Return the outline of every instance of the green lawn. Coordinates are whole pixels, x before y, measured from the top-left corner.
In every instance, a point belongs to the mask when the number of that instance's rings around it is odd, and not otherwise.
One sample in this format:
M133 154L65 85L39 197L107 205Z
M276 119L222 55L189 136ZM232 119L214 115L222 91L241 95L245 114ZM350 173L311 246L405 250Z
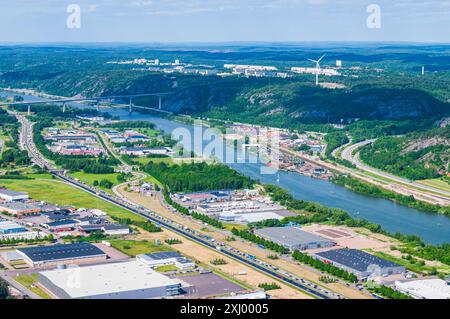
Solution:
M401 258L395 257L386 253L380 252L376 252L372 250L368 249L367 251L381 258L397 263L406 267L407 269L417 273L430 272L433 268L433 267L425 265L420 265L416 263L413 263L408 260ZM442 271L447 273L450 271L450 267L445 265L443 265L435 268L439 271ZM419 258L412 256L416 259L419 260Z
M173 249L166 245L156 245L155 243L148 241L123 240L118 239L116 240L111 240L109 241L114 248L132 257L141 254L145 254L164 251L173 251Z
M104 211L113 216L125 218L129 218L136 221L144 221L145 219L141 217L94 196L71 186L63 183L58 180L48 179L50 180L14 180L2 179L0 181L0 185L13 190L28 192L31 198L38 200L63 206L66 205L72 205L81 208L99 209Z
M145 182L150 183L161 185L163 184L157 180L157 179L150 175L149 175L141 181Z
M38 281L38 274L33 274L31 275L21 275L13 278L17 281L17 282L30 290L41 297L45 299L51 299L51 297L43 290L37 286L36 285Z
M102 180L106 180L110 181L113 185L114 186L122 183L117 180L117 176L121 175L119 173L103 174L89 174L82 172L74 172L76 173L71 173L70 175L79 180L92 185L95 180L99 182ZM105 191L112 192L111 189L105 188L103 188L99 186L96 186L99 188Z
M146 135L150 137L156 137L161 134L161 131L153 129L147 128L137 128L136 131L142 134Z
M155 268L156 271L161 272L165 272L176 271L179 269L174 265L163 265L165 266L160 266Z
M135 157L137 158L132 158L133 161L140 164L146 165L149 161L156 163L164 162L167 164L173 164L173 159L169 157L157 158L139 157Z

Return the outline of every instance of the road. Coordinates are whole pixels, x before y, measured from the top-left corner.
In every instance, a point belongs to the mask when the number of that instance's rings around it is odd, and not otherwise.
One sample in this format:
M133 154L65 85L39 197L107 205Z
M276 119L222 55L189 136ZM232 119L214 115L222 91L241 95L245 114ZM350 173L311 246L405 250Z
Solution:
M16 115L23 128L21 128L24 140L24 147L28 152L35 163L41 167L49 170L52 175L77 188L90 194L142 217L160 226L170 230L180 235L238 261L282 282L298 289L308 294L320 299L328 299L342 298L344 297L326 289L306 280L279 269L274 266L229 246L223 243L218 242L187 227L165 218L149 210L118 197L98 189L93 186L75 179L62 172L55 169L52 164L41 155L36 148L33 142L32 124L24 116Z
M7 273L5 272L0 272L0 278L1 278L7 282L11 287L13 287L17 290L24 296L28 296L33 299L41 299L43 298L36 294L26 287L25 287L20 284L12 277Z
M359 157L359 152L356 150L366 145L374 143L377 139L370 139L357 143L346 146L342 151L341 156L342 158L351 162L358 168L362 170L396 182L401 184L405 184L416 188L425 191L429 191L441 195L443 199L450 200L450 192L449 192L429 186L420 184L398 176L390 174L367 165L362 162Z

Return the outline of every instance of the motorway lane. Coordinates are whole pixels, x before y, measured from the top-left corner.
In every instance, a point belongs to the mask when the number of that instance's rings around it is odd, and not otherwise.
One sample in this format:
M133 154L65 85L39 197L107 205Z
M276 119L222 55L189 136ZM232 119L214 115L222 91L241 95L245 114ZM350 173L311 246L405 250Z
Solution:
M432 187L413 182L407 179L390 174L369 166L363 163L359 158L359 152L353 155L353 152L357 149L366 145L374 143L377 139L371 139L356 143L348 146L344 148L341 154L341 157L351 162L359 168L363 170L377 175L385 178L390 179L399 183L408 185L413 186L420 189L433 192L441 195L443 199L450 200L450 192L449 192Z

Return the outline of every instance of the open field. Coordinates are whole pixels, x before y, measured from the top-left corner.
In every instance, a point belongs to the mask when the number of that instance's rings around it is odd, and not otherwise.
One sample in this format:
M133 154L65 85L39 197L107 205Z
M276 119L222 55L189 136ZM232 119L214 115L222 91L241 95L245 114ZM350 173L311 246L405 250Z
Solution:
M117 180L117 178L120 174L119 173L103 174L89 174L82 172L74 172L76 173L71 173L70 175L79 180L92 185L95 181L99 182L102 180L106 180L112 183L113 185L114 186L119 184L122 183ZM111 189L105 188L98 185L97 187L105 191L112 193Z
M51 299L51 297L43 290L36 285L38 282L38 274L33 274L29 275L20 275L14 278L17 282L36 294L45 299Z
M150 137L156 137L161 134L161 131L153 129L147 128L136 128L132 129L142 134L146 135Z
M62 206L71 205L81 208L99 209L104 211L113 216L125 218L129 218L136 221L143 221L143 218L116 206L78 189L64 183L58 180L47 179L37 180L14 180L2 179L0 181L0 185L16 191L24 191L29 193L30 197L36 200L45 201L49 203L57 204Z
M133 161L140 164L145 165L150 162L158 163L163 162L167 164L173 164L174 162L172 158L168 157L157 158L145 157L136 157L131 159L133 160Z
M118 239L116 240L111 240L109 241L114 248L122 252L131 257L135 257L136 255L143 254L147 254L156 252L167 251L172 251L174 250L166 245L157 245L153 242L148 240L124 240Z
M405 266L409 270L418 273L427 273L435 269L440 272L450 273L450 266L444 265L438 262L431 262L423 260L425 263L425 265L422 265L417 262L412 262L399 256L397 257L382 251L368 250L371 253L381 258L383 258L399 264ZM413 258L420 261L420 258L415 257Z

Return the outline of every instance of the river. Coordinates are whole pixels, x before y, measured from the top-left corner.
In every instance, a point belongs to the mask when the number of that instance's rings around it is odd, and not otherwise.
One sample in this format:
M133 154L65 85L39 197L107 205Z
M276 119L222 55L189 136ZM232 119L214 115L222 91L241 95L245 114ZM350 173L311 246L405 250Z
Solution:
M333 183L305 176L298 173L281 171L277 174L265 175L260 174L261 163L246 163L227 164L239 172L252 178L257 179L264 183L274 184L290 191L295 198L320 203L326 206L340 208L347 211L353 218L363 218L375 223L380 224L382 228L390 232L400 232L406 234L418 235L426 242L434 244L450 243L450 218L442 215L429 213L406 207L385 199L375 198L359 194ZM105 111L124 120L143 120L155 123L157 127L169 133L178 128L184 128L193 134L195 128L191 125L184 124L152 115L134 112L131 116L127 110L114 108ZM38 100L38 97L21 95L27 100ZM191 150L191 143L184 141L183 145L187 150ZM0 96L12 96L17 94L6 92L0 92ZM76 106L87 107L79 104L72 104Z

